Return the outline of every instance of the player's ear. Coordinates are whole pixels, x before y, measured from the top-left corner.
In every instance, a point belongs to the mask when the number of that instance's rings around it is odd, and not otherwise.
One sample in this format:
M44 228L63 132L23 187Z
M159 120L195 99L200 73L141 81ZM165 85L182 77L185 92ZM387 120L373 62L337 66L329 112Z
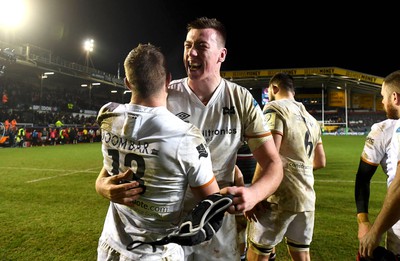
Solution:
M166 85L168 86L170 83L172 79L172 74L170 73L169 72L166 76Z
M218 59L218 62L222 62L221 63L225 61L227 53L227 49L226 48L222 48L221 53L220 51L220 55Z
M278 86L274 85L272 85L272 88L273 94L277 94L279 91L279 90ZM271 89L271 86L270 87Z
M395 105L400 106L400 93L394 92L392 94L393 101Z
M171 73L167 73L166 76L165 84L164 89L165 93L169 93L168 92L169 85L172 79L172 77Z
M124 79L124 83L125 87L129 89L130 90L132 90L130 83L126 77Z
M172 77L171 73L167 73L166 75L165 88L168 89L168 87L172 79Z

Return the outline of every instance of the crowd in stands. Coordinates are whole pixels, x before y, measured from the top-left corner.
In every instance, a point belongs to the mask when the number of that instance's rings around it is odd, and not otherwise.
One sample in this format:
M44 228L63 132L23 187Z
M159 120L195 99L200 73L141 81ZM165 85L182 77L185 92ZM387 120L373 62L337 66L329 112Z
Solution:
M21 126L18 128L14 128L9 125L8 126L4 125L5 129L5 136L9 137L7 147L31 147L40 146L73 144L84 143L88 143L99 142L101 138L100 128L74 127L45 127L41 129L33 127L27 127Z
M41 90L37 85L2 76L0 79L0 93L2 93L2 100L0 104L0 120L4 125L8 122L14 121L18 123L18 128L24 127L26 132L24 142L28 141L30 146L62 144L72 144L82 142L98 141L98 137L85 134L88 130L98 131L98 127L96 119L98 109L104 104L114 99L107 90L97 90L89 100L88 97L88 90L84 88L60 88L60 86L48 86L42 89L42 99L40 98ZM348 126L351 131L358 132L368 132L373 123L383 120L387 117L384 112L376 112L365 110L349 110L347 117ZM339 109L327 110L322 118L322 113L314 110L310 111L317 120L325 122L333 126L338 123L337 128L343 127L346 120L345 113L343 109ZM16 125L9 129L10 138L13 138L13 146L18 146ZM58 131L56 137L50 139L50 132L55 129ZM63 127L55 125L57 121L63 122ZM35 138L34 130L38 133L39 138ZM43 106L47 109L38 109L39 105ZM69 135L70 131L78 133ZM66 135L61 135L63 129ZM63 136L68 136L68 138L63 138ZM114 101L121 102L121 100ZM36 104L37 109L34 108Z
M376 111L362 110L358 111L354 110L349 110L347 114L347 119L349 131L354 132L364 132L366 135L370 130L371 126L375 123L386 119L386 113L383 111ZM319 121L322 122L322 121L329 126L336 126L335 131L338 129L344 129L346 120L345 111L334 110L330 111L324 113L324 119L322 119L322 112L316 113L315 111L310 113Z
M36 125L41 125L46 126L60 119L66 124L94 124L97 111L101 106L110 101L121 102L121 97L110 95L110 88L101 87L91 90L77 86L62 86L49 84L42 86L38 83L34 83L27 81L13 79L3 76L0 79L0 93L2 93L2 101L0 105L0 119L3 123L6 118L18 118L18 122L32 123ZM90 111L93 115L88 115L83 111Z
M99 134L98 125L96 122L97 111L100 106L107 102L105 99L97 99L89 103L88 99L82 93L84 90L78 88L67 90L56 90L46 89L40 102L40 93L34 85L10 80L5 77L0 77L0 91L2 94L2 100L0 104L0 122L3 123L4 132L0 134L8 137L8 147L18 147L50 145L74 144L82 142L90 142L99 141ZM34 109L34 105L38 105L42 102L42 106L46 106L46 110Z

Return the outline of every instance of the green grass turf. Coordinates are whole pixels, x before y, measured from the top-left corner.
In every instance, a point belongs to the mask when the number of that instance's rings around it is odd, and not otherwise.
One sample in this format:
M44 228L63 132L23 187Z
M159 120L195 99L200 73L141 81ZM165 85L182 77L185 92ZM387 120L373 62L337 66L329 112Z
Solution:
M96 253L97 241L101 231L104 218L106 213L108 202L96 194L94 184L96 178L102 165L100 143L40 147L0 149L0 157L1 161L0 170L0 232L0 260L96 260Z
M97 195L94 188L94 183L102 164L100 143L24 148L0 148L0 260L60 260L65 261L74 260L96 260L97 241L101 232L108 204L106 200ZM354 180L365 136L324 136L323 140L327 158L327 167L315 172L315 187L317 194L316 216L314 238L311 247L311 260L355 260L358 246L356 212L354 200ZM377 174L373 177L371 193L370 214L372 221L380 209L386 191L385 176L379 167ZM278 260L289 260L285 246L283 242L277 247Z

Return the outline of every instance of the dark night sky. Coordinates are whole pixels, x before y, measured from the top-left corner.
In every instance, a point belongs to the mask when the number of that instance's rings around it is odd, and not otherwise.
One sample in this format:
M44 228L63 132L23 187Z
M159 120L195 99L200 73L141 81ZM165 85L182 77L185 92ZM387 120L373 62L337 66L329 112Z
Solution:
M184 76L182 57L187 22L201 16L215 17L226 25L228 32L227 48L229 53L223 65L222 70L242 70L317 67L338 67L383 77L391 72L400 68L400 44L395 40L399 37L400 23L397 14L390 14L395 11L394 5L381 8L376 4L369 6L364 5L351 8L338 2L320 2L319 6L302 3L294 4L284 1L279 4L272 4L268 1L231 1L206 0L202 1L145 0L26 0L30 3L31 17L27 25L15 33L17 39L52 50L54 54L70 61L84 64L85 58L83 43L86 38L95 39L95 49L91 56L91 60L95 68L116 74L118 66L122 64L127 53L139 43L150 42L161 47L167 55L174 79Z

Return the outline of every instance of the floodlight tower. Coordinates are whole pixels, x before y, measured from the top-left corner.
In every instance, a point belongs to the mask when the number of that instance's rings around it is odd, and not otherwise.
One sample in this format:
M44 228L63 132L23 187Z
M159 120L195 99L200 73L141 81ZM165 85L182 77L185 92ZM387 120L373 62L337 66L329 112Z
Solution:
M28 17L28 9L26 1L20 0L0 0L0 7L2 11L0 18L0 30L4 28L5 39L9 40L15 40L15 31L19 28L28 20L27 15ZM10 39L7 38L10 37Z
M89 59L91 62L90 57L90 52L92 52L94 48L94 41L93 39L89 39L84 42L84 49L86 53L86 64L85 64L87 68L88 71L89 63Z
M95 82L93 83L88 84L90 85L86 84L81 84L81 87L88 88L89 88L89 107L91 110L92 102L92 89L94 86L98 86L102 84L98 82Z
M40 106L39 110L42 110L42 104L43 88L43 80L48 78L49 75L54 75L54 72L44 72L44 73L40 75Z

